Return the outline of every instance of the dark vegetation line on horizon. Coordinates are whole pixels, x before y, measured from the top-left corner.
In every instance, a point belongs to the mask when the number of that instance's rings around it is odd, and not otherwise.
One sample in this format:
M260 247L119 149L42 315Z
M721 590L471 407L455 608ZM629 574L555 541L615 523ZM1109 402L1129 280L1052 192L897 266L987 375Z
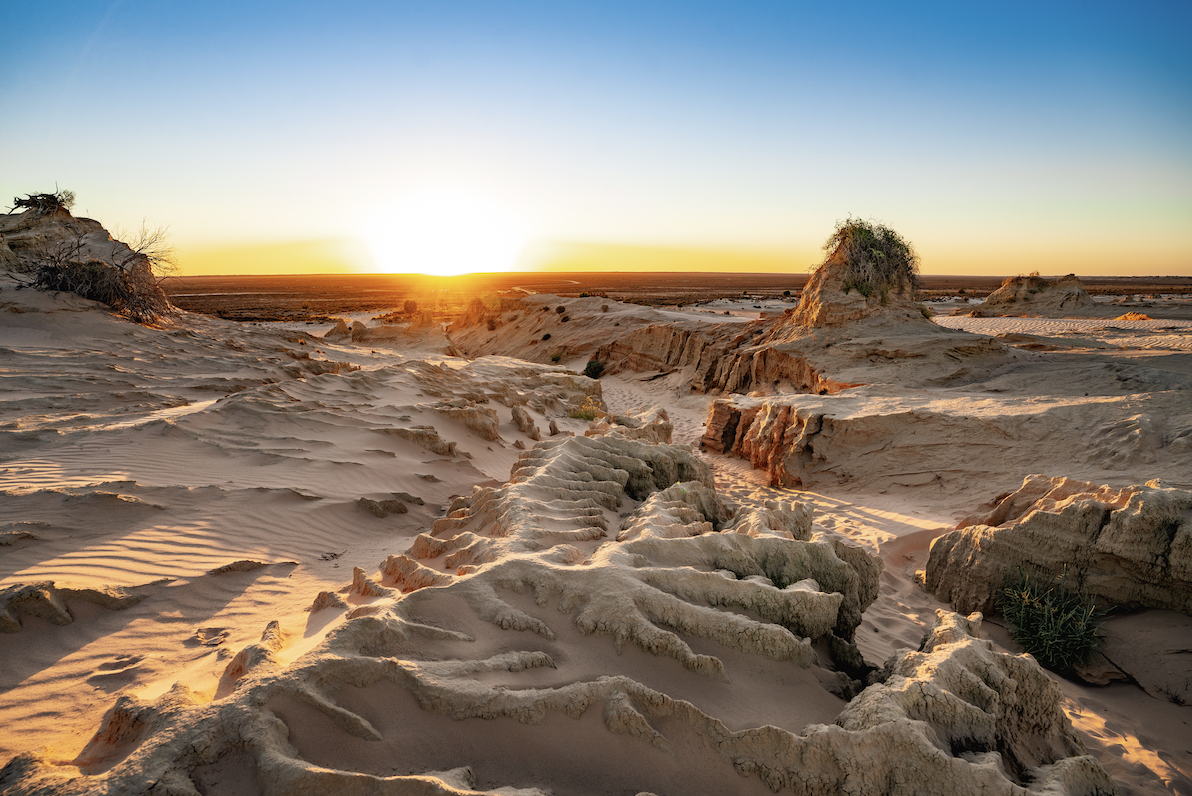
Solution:
M676 279L676 272L625 273L575 272L549 280L534 272L503 272L486 275L428 279L420 275L367 274L190 276L173 277L162 284L174 303L184 309L242 321L310 320L320 322L348 313L393 310L411 299L444 319L464 310L471 299L510 290L519 286L572 298L585 294L647 305L688 305L720 298L793 300L807 284L809 274L751 274L691 272L689 279ZM1192 293L1192 277L1156 279L1092 277L1084 283L1091 294ZM982 298L1003 284L1002 276L921 276L923 298L959 295ZM566 284L559 283L568 277L583 277Z

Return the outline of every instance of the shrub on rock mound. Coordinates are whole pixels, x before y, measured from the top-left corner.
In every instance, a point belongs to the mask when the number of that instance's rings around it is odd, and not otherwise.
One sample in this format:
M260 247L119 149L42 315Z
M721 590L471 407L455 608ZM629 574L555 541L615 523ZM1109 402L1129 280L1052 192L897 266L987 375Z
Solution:
M905 280L913 287L918 286L919 257L912 244L892 229L876 222L850 218L837 223L835 230L825 243L824 248L829 254L829 259L841 256L848 266L844 278L845 290L855 289L867 298L875 294L883 294Z

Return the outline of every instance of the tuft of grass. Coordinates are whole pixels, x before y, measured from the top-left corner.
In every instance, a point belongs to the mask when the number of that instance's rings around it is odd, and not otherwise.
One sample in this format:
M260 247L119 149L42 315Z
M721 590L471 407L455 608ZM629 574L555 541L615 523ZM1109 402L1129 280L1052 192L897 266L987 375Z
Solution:
M884 299L890 288L905 280L913 287L918 287L919 257L912 244L892 229L878 222L851 218L838 222L833 233L824 244L824 249L831 257L840 252L847 265L844 280L845 293L855 289L867 298L879 293Z
M596 359L592 359L587 362L584 372L584 375L590 378L595 379L599 378L605 367L602 362Z
M595 420L600 409L599 404L595 398L587 396L579 407L574 407L568 410L568 417L589 421Z
M1012 636L1044 666L1058 672L1070 670L1073 666L1087 662L1099 643L1101 636L1095 604L1085 596L1070 589L1066 582L1066 570L1057 581L1045 582L1032 578L1020 567L1015 575L1008 576L997 605L1009 624Z

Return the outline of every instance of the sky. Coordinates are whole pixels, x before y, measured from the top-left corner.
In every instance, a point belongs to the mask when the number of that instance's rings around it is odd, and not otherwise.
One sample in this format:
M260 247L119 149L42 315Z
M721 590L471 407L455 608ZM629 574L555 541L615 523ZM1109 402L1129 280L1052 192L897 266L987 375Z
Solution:
M851 216L882 221L916 244L925 273L1192 275L1192 5L1187 2L747 2L542 2L487 0L291 2L136 0L94 2L0 3L0 197L69 187L78 194L75 212L122 229L168 225L184 273L501 270L529 269L806 271L823 258L821 247L837 222Z

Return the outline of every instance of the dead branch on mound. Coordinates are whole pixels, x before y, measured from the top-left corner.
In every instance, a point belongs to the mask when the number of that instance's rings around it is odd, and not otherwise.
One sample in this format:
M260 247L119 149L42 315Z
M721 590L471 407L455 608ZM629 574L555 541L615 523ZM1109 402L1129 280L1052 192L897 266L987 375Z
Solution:
M97 255L93 241L89 247L85 233L68 224L73 234L40 247L14 275L27 286L46 291L65 291L105 304L136 323L151 324L177 312L158 283L176 268L174 251L168 242L168 228L143 226L139 231L129 236L129 244L109 236L105 251Z
M36 214L41 215L54 212L61 208L68 210L75 204L75 192L70 190L56 190L55 193L27 194L25 198L14 197L12 210L33 210Z

